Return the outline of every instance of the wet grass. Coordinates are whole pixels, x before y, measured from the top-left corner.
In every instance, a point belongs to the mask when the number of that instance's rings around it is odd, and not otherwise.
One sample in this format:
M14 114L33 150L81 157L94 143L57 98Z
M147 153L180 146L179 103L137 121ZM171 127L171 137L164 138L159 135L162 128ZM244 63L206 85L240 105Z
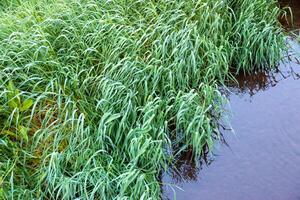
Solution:
M127 0L113 1L77 0L49 0L9 1L2 1L0 15L0 151L0 198L9 199L155 199L161 198L161 185L158 174L169 166L181 152L191 148L195 159L212 149L214 142L220 138L217 126L217 119L223 113L222 106L225 99L217 89L231 77L230 72L239 73L248 73L273 67L280 58L281 52L285 48L284 36L277 20L281 13L274 0L225 0L145 1Z

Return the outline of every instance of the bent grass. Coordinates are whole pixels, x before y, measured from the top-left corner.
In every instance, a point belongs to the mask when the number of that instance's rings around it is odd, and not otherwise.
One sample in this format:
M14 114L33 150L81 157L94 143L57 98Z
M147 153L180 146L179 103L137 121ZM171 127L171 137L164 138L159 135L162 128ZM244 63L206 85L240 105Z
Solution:
M1 3L0 20L0 132L0 148L1 152L0 165L0 197L6 199L157 199L161 197L161 184L159 180L159 173L175 161L176 155L192 147L194 160L203 154L203 148L212 149L215 140L221 137L217 128L217 119L223 112L222 106L226 100L217 89L233 76L230 72L249 73L270 68L276 64L284 47L284 36L277 20L281 12L274 0L229 0L141 1L49 0L7 1Z

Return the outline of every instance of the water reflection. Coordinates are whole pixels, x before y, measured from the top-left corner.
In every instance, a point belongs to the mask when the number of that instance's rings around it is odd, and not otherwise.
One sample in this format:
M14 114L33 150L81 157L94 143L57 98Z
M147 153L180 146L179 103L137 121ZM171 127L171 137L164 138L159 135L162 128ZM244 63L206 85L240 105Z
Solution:
M196 181L197 179L197 173L200 169L200 166L196 166L195 162L192 161L192 150L188 150L180 155L177 160L177 161L174 166L171 167L168 173L170 173L168 175L172 178L174 183L179 183L183 181Z
M230 93L234 93L236 95L242 96L246 94L247 94L251 97L255 95L256 93L265 91L272 87L274 87L283 80L285 79L292 78L295 80L300 79L300 76L297 70L293 69L289 63L291 62L300 64L296 57L293 57L289 56L289 57L294 60L289 60L280 64L276 69L270 71L256 72L255 74L247 75L241 74L236 77L236 79L237 83L229 86Z
M282 8L285 7L290 7L293 14L293 17L290 16L289 11L286 19L285 18L284 18L280 20L288 30L295 29L299 29L300 27L300 1L298 0L280 0L279 3ZM286 20L287 18L288 22L286 22Z

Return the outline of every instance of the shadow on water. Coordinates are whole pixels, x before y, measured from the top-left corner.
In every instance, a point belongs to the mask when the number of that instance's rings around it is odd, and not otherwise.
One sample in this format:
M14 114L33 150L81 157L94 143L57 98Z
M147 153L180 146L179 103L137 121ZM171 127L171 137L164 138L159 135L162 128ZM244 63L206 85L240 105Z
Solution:
M288 21L288 24L285 19L282 19L280 20L283 24L288 30L299 29L300 27L300 1L298 0L280 0L279 3L282 8L286 7L290 7L293 14L293 18L287 17Z
M213 160L208 156L200 163L204 164L199 166L191 161L192 152L188 151L181 154L176 164L162 175L163 183L169 183L163 186L164 199L175 199L176 192L176 199L195 200L284 200L295 200L300 199L300 117L299 113L300 109L300 75L300 45L292 40L288 40L291 47L285 61L280 64L276 70L248 75L241 75L236 77L238 84L228 85L229 92L230 108L232 112L231 124L237 134L227 130L222 131L229 146L219 143L215 148ZM281 6L291 5L294 15L294 27L300 28L300 1L285 0L281 2ZM287 27L291 31L291 26Z
M300 79L300 74L295 70L291 64L292 63L300 65L298 58L294 56L288 55L286 59L288 59L286 61L280 64L279 68L275 69L271 71L264 71L249 75L244 75L242 74L235 77L237 82L238 82L236 86L236 84L230 85L228 86L230 91L230 93L234 93L235 95L242 96L246 94L247 94L251 97L255 95L256 93L263 92L273 87L274 87L282 81L286 79L292 78L292 79L296 80Z

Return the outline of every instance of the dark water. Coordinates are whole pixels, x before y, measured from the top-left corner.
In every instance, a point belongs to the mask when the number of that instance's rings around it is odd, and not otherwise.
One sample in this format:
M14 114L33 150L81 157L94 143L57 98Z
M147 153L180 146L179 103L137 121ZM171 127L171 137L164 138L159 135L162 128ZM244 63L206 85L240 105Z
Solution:
M171 184L163 186L165 199L175 199L174 190L178 200L300 200L300 64L297 57L300 61L300 45L293 41L288 41L292 46L287 61L279 66L279 70L268 72L258 73L254 75L237 77L239 85L231 87L229 96L231 115L230 121L234 131L225 131L224 136L228 146L221 144L217 144L214 159L209 165L202 165L201 169L189 161L190 153L186 153L179 161L177 172L171 170L163 175L163 182ZM300 0L298 1L284 1L292 6L300 28Z
M281 20L288 29L300 28L300 0L281 0L280 2L279 0L281 8L282 7L286 7L287 6L291 8L293 15L293 16L291 19L290 16L289 14L288 20L289 22L287 23L282 20Z

